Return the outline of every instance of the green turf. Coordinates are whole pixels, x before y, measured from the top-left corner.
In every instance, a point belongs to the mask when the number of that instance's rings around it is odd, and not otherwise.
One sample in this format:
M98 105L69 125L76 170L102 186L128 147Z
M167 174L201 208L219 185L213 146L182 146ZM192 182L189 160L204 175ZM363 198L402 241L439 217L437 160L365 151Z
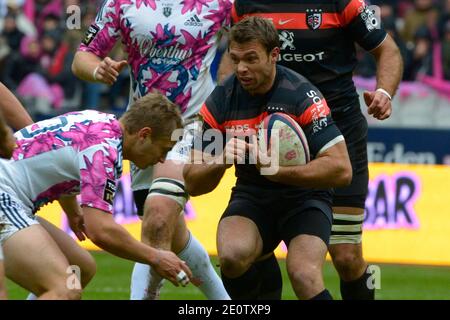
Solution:
M450 268L444 267L410 266L402 265L380 265L381 271L381 289L376 291L377 299L450 299ZM130 277L133 266L132 262L117 258L103 252L94 252L93 254L97 262L98 268L97 274L86 289L83 296L84 299L129 299L129 289ZM177 288L167 282L163 289L161 298L179 300L204 299L200 291L191 285L185 288ZM326 263L324 271L326 285L335 299L340 299L339 286L339 279L331 263ZM283 299L296 299L285 271L285 260L280 260L283 276L284 285L283 292ZM9 299L24 299L27 294L24 290L8 280L7 284ZM216 263L216 259L212 260Z

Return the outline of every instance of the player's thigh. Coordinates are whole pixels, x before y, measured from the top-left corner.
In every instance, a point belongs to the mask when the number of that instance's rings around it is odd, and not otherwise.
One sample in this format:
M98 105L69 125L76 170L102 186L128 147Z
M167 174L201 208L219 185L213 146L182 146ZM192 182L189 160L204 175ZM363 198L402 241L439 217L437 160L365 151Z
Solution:
M154 178L145 200L142 228L143 242L148 241L152 244L165 242L168 250L169 241L172 249L176 252L180 251L184 248L189 236L184 218L184 208L188 199L188 194L186 193L182 176L182 169L183 165L169 160L164 163L157 166L154 170ZM143 190L141 195L135 192L136 195L144 197Z
M263 254L265 250L271 243L272 229L271 221L269 221L263 210L258 206L255 199L234 190L230 202L222 216L218 226L217 235L217 247L219 256L235 259L241 259L247 261L253 261ZM267 249L268 253L274 249Z
M287 261L287 267L289 271L295 271L298 267L311 268L321 268L327 251L327 247L331 230L331 213L329 207L327 212L315 207L311 207L300 211L293 215L287 220L283 224L280 232L288 248Z
M364 209L357 207L333 207L333 222L329 245L329 252L334 261L339 255L339 260L351 260L357 257L362 257L362 235L363 231Z
M144 219L145 219L150 207L155 212L158 207L168 209L157 214L165 214L175 216L171 218L176 218L179 213L183 210L188 198L188 196L185 190L183 176L183 163L177 163L171 160L167 160L163 163L160 163L155 166L153 180L145 201L144 214Z
M368 191L368 183L369 179L368 168L367 145L367 134L368 130L367 121L363 115L360 113L346 119L336 121L337 126L345 137L346 142L353 173L351 184L342 188L336 188L333 197L333 207L338 208L365 208L365 201ZM341 209L345 211L339 213L359 214L356 211Z
M182 163L172 160L165 160L164 163L159 163L154 166L153 176L153 180L157 179L158 178L169 178L178 180L183 181L183 171L184 163Z
M96 264L94 259L89 252L78 245L75 240L66 233L51 223L41 217L36 217L42 227L46 230L56 243L67 259L70 265L74 265L80 268L81 272L81 276L82 286L84 287L87 283L94 275L96 271Z
M341 251L354 255L361 254L362 250L361 244L362 238L362 227L364 216L365 201L367 196L369 176L368 171L367 146L367 121L362 114L357 114L351 118L337 121L338 126L345 137L353 172L353 176L351 184L343 188L336 188L333 200L333 225L330 240L330 253L333 257Z
M273 196L273 190L260 189L256 187L247 185L236 185L233 189L229 203L223 214L219 223L217 235L217 242L218 250L220 255L229 254L233 252L240 252L243 257L252 256L250 257L258 258L273 252L281 241L276 226L277 222L274 213L273 205L279 198Z
M1 245L0 246L0 300L3 300L7 298L5 282L5 276L3 260L3 253Z
M360 273L360 269L364 268L365 264L363 256L362 240L364 213L364 209L356 207L333 207L333 222L329 245L328 249L333 262L338 269L338 271L345 270L348 268L355 269L355 273Z
M263 241L255 222L244 216L234 215L225 217L219 222L217 233L217 247L219 258L227 258L235 260L249 261L253 262L262 254L263 248Z
M6 276L26 289L38 295L52 289L63 288L69 275L69 265L68 261L56 243L44 228L38 224L36 224L16 232L6 240L3 244L5 259L5 268Z

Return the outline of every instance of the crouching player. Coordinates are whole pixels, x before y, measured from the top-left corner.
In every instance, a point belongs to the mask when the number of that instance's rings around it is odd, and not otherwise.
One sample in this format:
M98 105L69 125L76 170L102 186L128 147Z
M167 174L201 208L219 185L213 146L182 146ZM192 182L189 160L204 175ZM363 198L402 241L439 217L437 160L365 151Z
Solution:
M123 159L131 160L141 169L162 161L175 142L170 140L173 130L183 127L177 106L160 94L152 93L140 99L118 120L112 115L89 110L71 113L33 124L16 133L17 146L10 161L0 160L0 242L3 246L6 276L42 299L79 299L81 295L80 285L70 289L66 284L70 265L77 265L81 268L81 288L86 285L95 273L95 264L91 256L72 241L60 241L60 230L46 222L42 226L33 214L42 206L54 200L58 200L67 216L71 228L81 241L86 236L102 249L123 258L151 265L160 275L178 286L179 282L186 284L193 275L187 265L171 252L155 249L136 240L123 228L114 221L112 213L116 179L121 176ZM76 200L76 194L80 194L81 207Z
M7 126L4 120L1 111L0 114L0 158L8 159L11 158L15 144L15 140L12 133L11 129ZM4 274L3 255L1 243L0 244L0 301L7 298L6 290L4 282ZM2 226L2 221L0 218L0 233Z

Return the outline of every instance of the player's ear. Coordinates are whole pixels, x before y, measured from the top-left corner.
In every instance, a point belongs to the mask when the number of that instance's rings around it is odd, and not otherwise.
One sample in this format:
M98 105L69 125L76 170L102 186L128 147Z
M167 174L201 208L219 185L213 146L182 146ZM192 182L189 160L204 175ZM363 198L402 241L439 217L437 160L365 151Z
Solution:
M149 127L145 127L141 129L140 129L138 133L138 136L140 140L144 141L148 140L151 141L152 129Z
M273 63L275 63L279 60L278 59L280 52L280 48L278 47L274 47L276 48L273 48L270 55L271 59L272 64Z

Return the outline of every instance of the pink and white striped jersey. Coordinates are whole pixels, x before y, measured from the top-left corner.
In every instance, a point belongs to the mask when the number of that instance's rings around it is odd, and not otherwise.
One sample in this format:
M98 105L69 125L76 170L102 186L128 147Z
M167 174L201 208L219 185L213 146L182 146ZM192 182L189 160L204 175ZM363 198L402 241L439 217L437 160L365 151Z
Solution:
M99 11L95 22L91 25L79 50L93 53L103 59L112 48L120 37L128 55L128 59L131 69L131 78L130 103L132 98L136 100L154 89L161 91L172 101L179 105L184 119L198 112L202 104L213 90L214 84L210 71L211 65L216 54L218 43L218 31L224 26L230 25L231 0L105 0Z
M112 115L90 110L70 113L31 125L19 131L15 135L18 147L15 151L12 160L0 162L0 189L9 194L13 195L34 212L44 205L64 195L80 194L81 205L88 206L112 213L116 184L116 180L122 175L122 131L119 121Z

